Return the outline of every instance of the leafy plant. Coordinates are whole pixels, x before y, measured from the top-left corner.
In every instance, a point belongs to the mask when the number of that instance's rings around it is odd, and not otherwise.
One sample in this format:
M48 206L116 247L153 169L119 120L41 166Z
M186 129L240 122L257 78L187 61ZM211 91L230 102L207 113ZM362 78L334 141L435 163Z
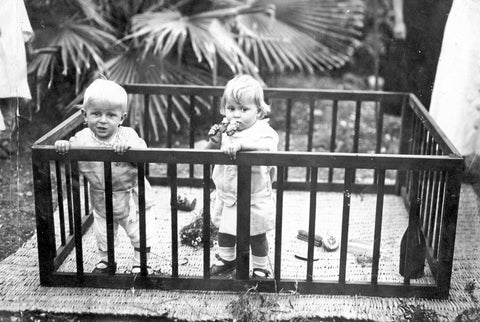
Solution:
M47 46L61 48L60 58L55 55L38 55L31 61L30 70L40 79L53 79L52 66L60 66L59 71L62 75L75 74L75 93L81 95L82 89L100 73L120 83L160 83L210 85L222 84L234 74L249 73L260 79L262 74L279 71L292 70L312 72L337 68L346 63L359 43L363 26L364 6L361 0L304 0L298 1L276 0L213 0L203 1L181 0L148 0L138 1L116 0L85 0L79 1L57 0L25 0L36 34L32 47L39 48ZM154 96L151 101L152 108L149 117L154 139L158 139L167 126L165 114L165 98ZM129 106L129 121L142 132L144 113L143 100L131 99ZM189 117L185 107L185 101L174 101L173 129L178 130ZM195 111L200 115L204 109L212 108L208 102Z

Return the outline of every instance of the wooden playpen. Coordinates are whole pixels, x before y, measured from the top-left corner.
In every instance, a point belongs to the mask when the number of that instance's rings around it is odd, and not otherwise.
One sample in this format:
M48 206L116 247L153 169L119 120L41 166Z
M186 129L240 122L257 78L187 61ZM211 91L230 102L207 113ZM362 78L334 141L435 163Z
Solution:
M220 120L217 109L223 88L194 86L129 84L124 86L129 94L143 95L144 115L152 113L150 103L154 98L164 103L167 124L166 147L131 150L120 156L110 150L101 148L74 148L64 157L56 153L53 146L55 140L68 137L82 126L83 117L78 111L33 144L32 153L40 278L41 285L119 288L131 288L132 278L129 274L115 273L101 275L85 272L82 236L93 220L88 202L87 183L78 170L78 161L98 161L104 163L108 250L109 264L115 263L113 231L111 170L113 162L131 162L137 165L139 182L139 201L142 273L135 278L135 286L142 288L204 290L243 290L245 286L258 284L258 290L272 292L282 289L295 289L301 293L311 293L383 296L446 298L449 293L463 161L459 154L439 129L416 97L407 93L398 93L272 88L264 90L266 98L274 104L272 113L281 113L274 108L281 103L285 119L284 123L282 145L279 152L240 152L234 162L218 151L194 149L195 141L205 137L196 131L195 110L202 104L209 107L205 112L213 123ZM251 172L253 166L268 165L277 167L275 247L273 278L260 281L249 280L249 217L238 220L236 275L232 279L212 278L209 272L211 254L210 225L203 225L203 276L193 277L179 274L179 259L178 212L175 206L178 186L189 186L203 189L203 222L210 222L210 192L214 188L209 177L214 164L234 164L238 166L238 206L249 213ZM428 285L411 283L406 265L406 276L401 283L382 283L378 279L384 197L387 193L402 195L411 224L419 222L427 244L427 263L435 282ZM154 185L166 185L170 187L171 220L171 274L167 276L147 275L145 248L145 209L144 176ZM343 193L343 204L337 281L325 281L312 279L316 212L316 191L334 191ZM291 280L282 277L282 232L284 192L289 190L303 190L309 192L308 252L305 279ZM350 200L352 194L367 191L376 195L376 202L371 273L369 282L346 281L346 264L349 230ZM384 153L384 103L395 104L401 108L401 127L396 153ZM173 114L176 104L184 104L190 118L186 148L174 148ZM349 129L351 144L348 152L338 152L339 106L345 102L351 102L352 125ZM292 151L291 144L296 118L295 105L300 101L304 103L306 135L306 151ZM369 151L361 151L363 134L360 119L366 109L375 109L374 147ZM320 151L315 146L316 117L320 107L324 116L328 110L329 144ZM57 270L68 255L74 251L76 266L75 272L61 272ZM359 180L358 173L365 170L372 171L373 179L370 183ZM168 168L167 172L156 176L151 169L151 164L161 164ZM294 168L303 168L306 176L293 178L290 171ZM186 175L179 175L178 165L187 165ZM408 244L406 260L416 251ZM394 172L393 180L386 180L386 172ZM148 131L143 136L149 144L152 136ZM55 226L54 214L58 216L59 227ZM151 128L146 117L144 129Z

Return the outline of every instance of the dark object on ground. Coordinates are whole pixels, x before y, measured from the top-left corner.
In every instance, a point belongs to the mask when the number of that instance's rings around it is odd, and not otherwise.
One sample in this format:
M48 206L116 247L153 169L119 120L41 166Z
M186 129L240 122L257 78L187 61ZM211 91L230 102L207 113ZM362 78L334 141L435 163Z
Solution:
M192 222L181 228L180 233L179 232L181 242L183 245L187 245L195 248L198 247L203 246L204 239L203 238L203 229L204 225L203 220L203 208L197 213L196 213ZM210 221L210 247L212 247L218 233L218 228Z
M416 279L424 276L424 270L426 255L426 243L417 218L417 220L414 220L413 224L408 226L401 240L401 243L399 273L406 278ZM406 250L408 244L411 248L406 259Z

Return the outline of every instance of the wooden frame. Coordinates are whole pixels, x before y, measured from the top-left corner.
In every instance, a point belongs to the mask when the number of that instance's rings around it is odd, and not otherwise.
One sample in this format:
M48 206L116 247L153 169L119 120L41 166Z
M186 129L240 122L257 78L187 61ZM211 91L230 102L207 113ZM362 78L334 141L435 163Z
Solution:
M449 292L463 159L414 96L404 93L393 93L283 89L265 89L266 98L287 100L284 152L240 152L234 162L218 151L194 150L196 122L189 121L189 149L172 149L173 135L172 126L168 127L166 136L167 148L152 148L128 151L121 156L102 148L74 148L65 156L57 155L52 145L55 140L68 136L81 125L82 118L79 111L41 138L32 146L32 153L39 254L40 282L47 286L70 286L131 288L132 279L126 274L113 274L102 276L83 272L82 235L92 220L88 208L88 195L84 189L85 212L81 214L78 161L104 161L106 184L107 223L112 221L111 178L111 162L132 162L138 166L140 195L141 275L135 281L136 287L168 289L221 290L243 290L246 284L259 284L259 290L273 292L279 289L297 289L300 293L357 294L376 296L415 296L435 298L447 298ZM183 277L178 275L178 234L172 233L172 275L167 277L146 276L144 173L153 184L170 185L172 212L172 231L178 231L175 206L177 187L184 185L203 187L204 221L210 222L210 211L211 166L216 164L238 164L238 207L250 209L250 177L252 166L269 165L277 167L276 197L277 203L275 242L274 279L259 282L249 280L248 266L249 221L239 221L237 225L237 276L228 283L209 275L210 258L209 225L204 225L204 259L203 276L198 278ZM419 216L427 242L428 263L435 279L435 285L412 285L407 277L402 283L378 283L378 275L384 194L402 194L411 219ZM338 282L312 280L316 196L316 191L344 191L343 218ZM290 189L310 190L310 203L307 274L305 280L299 281L281 279L281 241L283 192ZM346 282L345 276L349 221L350 194L370 187L377 195L371 280L367 283ZM172 111L179 95L186 97L191 117L199 96L211 98L216 103L224 88L168 85L131 85L124 85L128 92L144 95L145 109L149 109L149 98L153 95L166 95L167 121L172 125ZM382 103L387 101L402 105L402 124L398 154L381 154L381 142L384 117ZM312 152L315 100L332 100L332 120L329 152ZM355 116L352 152L348 153L335 152L338 103L345 100L355 102ZM293 102L300 99L309 101L308 140L307 151L301 152L290 151L290 140ZM359 153L361 111L366 100L379 105L378 114L375 153ZM66 182L68 217L62 206L59 212L61 224L61 248L55 249L52 176L56 177L58 200L64 199L62 188L62 172ZM74 247L76 251L77 268L75 273L56 272L57 268ZM373 184L360 184L355 180L358 169L370 169L376 173ZM148 163L161 163L167 166L169 175L162 177L151 176ZM289 180L288 167L303 167L307 169L305 179L301 181ZM177 178L177 164L189 164L188 177ZM386 170L397 170L395 184L385 184ZM114 263L112 229L108 235L109 263ZM344 172L342 183L333 181L333 170ZM329 173L324 181L318 179L319 168ZM203 170L200 176L193 170L194 165L200 165ZM212 113L212 120L218 120L219 116ZM145 133L147 143L151 137ZM83 179L84 187L88 185Z

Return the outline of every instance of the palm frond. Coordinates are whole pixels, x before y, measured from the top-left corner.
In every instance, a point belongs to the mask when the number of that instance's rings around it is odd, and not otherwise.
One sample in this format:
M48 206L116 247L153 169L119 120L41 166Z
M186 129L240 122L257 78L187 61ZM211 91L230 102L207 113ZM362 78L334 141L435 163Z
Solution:
M229 27L238 30L239 42L257 65L265 63L271 72L277 67L281 70L295 68L306 69L311 72L315 69L331 69L341 67L351 56L358 45L362 32L364 16L364 4L358 0L300 0L296 1L278 0L257 0L256 3L266 5L270 4L275 6L275 19L270 19L264 15L255 14L239 15Z
M36 37L43 46L54 47L61 47L61 57L64 75L68 72L69 67L74 66L76 73L80 73L91 68L93 63L97 67L102 70L104 69L104 60L103 62L104 53L107 49L109 45L117 39L109 33L90 25L80 23L77 19L72 19L55 28L47 28L36 32ZM31 69L37 71L37 76L41 78L45 77L50 65L55 60L53 56L42 55L35 58L31 63Z
M162 59L156 55L150 54L145 55L143 60L138 60L139 54L136 50L131 50L113 58L106 63L107 75L110 79L122 84L133 83L158 84L195 84L210 85L210 75L208 71L196 67L192 67L187 70L178 66L175 62L167 59ZM160 95L152 95L148 118L149 118L154 139L158 140L160 136L160 130L166 131L168 127L166 114L167 104L167 97ZM131 95L129 102L129 117L131 125L139 128L142 135L144 135L143 121L144 113L144 104L143 97L139 95ZM190 121L187 109L189 102L189 98L183 96L178 99L173 100L174 107L172 117L174 124L174 131L180 129L182 123ZM196 115L200 115L203 109L211 109L211 103L205 100L199 99L196 107L194 111Z

